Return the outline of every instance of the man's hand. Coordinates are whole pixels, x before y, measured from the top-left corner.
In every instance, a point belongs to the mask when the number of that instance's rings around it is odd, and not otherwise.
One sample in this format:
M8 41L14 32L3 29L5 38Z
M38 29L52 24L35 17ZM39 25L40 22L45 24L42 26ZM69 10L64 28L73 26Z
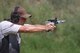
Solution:
M46 24L46 31L52 31L57 27L53 24L55 23L50 22Z

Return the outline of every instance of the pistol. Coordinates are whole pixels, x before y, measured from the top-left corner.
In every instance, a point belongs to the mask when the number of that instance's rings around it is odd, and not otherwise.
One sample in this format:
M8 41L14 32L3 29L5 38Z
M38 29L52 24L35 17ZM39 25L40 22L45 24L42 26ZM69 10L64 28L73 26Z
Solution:
M59 20L56 18L52 19L47 20L47 23L51 22L52 23L55 25L58 24L64 23L66 21L64 20ZM48 30L47 32L51 31L52 30Z
M47 20L47 22L51 22L55 24L56 25L57 24L64 23L66 21L64 20L59 20L56 18L52 19Z

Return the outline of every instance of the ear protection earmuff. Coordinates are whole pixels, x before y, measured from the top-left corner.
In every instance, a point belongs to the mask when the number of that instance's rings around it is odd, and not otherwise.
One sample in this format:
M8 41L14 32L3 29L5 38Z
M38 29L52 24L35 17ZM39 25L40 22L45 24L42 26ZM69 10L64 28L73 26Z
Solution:
M19 21L20 16L18 12L17 12L20 7L18 5L17 8L16 6L14 10L11 14L11 22L17 24Z

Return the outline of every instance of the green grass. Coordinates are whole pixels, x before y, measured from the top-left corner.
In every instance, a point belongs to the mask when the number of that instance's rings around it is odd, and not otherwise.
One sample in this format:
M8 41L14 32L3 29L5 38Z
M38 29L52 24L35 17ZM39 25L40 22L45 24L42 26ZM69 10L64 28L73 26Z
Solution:
M29 20L25 23L36 24L44 24L45 21L52 18L52 17L56 17L55 16L59 18L57 19L65 19L66 21L66 22L62 24L58 24L57 26L57 30L52 32L46 32L30 33L26 33L24 34L23 32L21 39L22 37L21 48L21 53L80 53L80 22L79 24L80 20L80 3L79 3L80 1L78 0L40 0L39 2L36 0L32 1L34 0L5 0L7 1L2 0L1 2L0 0L0 21L4 19L4 18L8 18L10 15L10 13L15 5L18 5L16 4L23 6L26 10L26 11L30 12L33 16L31 19L27 19ZM6 4L3 4L4 3Z

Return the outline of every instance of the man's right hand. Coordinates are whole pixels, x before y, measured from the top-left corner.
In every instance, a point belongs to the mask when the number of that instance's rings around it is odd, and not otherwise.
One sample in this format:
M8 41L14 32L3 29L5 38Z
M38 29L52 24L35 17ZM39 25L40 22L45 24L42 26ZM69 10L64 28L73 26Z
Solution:
M57 27L53 24L55 23L50 23L52 22L46 24L46 31L52 31Z

